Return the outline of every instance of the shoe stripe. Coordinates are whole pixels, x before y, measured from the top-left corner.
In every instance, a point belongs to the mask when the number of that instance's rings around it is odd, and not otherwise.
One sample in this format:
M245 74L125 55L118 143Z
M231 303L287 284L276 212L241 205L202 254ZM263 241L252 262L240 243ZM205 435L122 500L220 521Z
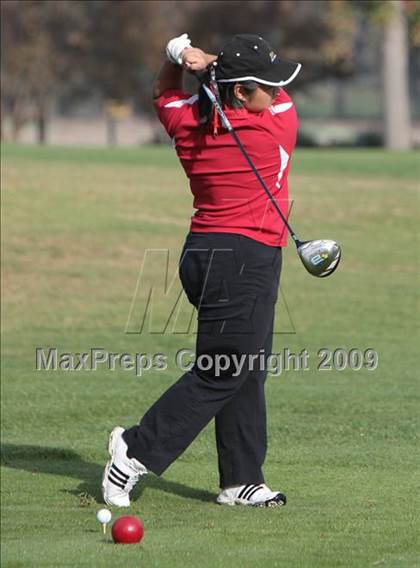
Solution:
M259 486L258 486L249 493L248 493L246 497L249 501L253 495L258 491L263 488L262 487L261 485Z
M120 475L118 475L114 470L113 472L112 467L109 471L109 475L110 475L117 481L125 485L127 484L129 480L123 479L122 479Z
M123 483L125 483L127 482L129 478L126 476L124 476L124 477L115 471L114 470L112 466L111 465L110 473L112 473L114 477L118 480Z
M111 469L115 470L115 473L120 475L123 479L127 480L129 479L129 475L126 474L119 469L115 464L116 463L112 463L111 468Z
M108 477L116 482L120 483L121 484L125 487L127 482L126 482L115 475L115 474L111 469L108 474Z
M108 481L113 484L124 490L125 490L125 485L116 480L112 478L110 472L108 475Z
M255 485L251 484L252 485L248 484L249 485L245 485L243 489L242 489L238 495L238 498L245 498L245 493L249 490L255 487Z
M244 493L242 497L242 499L246 499L248 500L250 495L253 491L254 489L258 489L258 486L254 484L255 485L250 486L250 488L246 491Z
M115 474L111 469L110 469L108 473L108 477L113 479L115 481L119 481L117 482L123 484L121 485L125 485L128 483L123 479L122 479L116 475Z
M112 471L110 471L109 474L109 476L113 478L116 481L120 483L124 486L128 483L127 482L126 480L123 480Z

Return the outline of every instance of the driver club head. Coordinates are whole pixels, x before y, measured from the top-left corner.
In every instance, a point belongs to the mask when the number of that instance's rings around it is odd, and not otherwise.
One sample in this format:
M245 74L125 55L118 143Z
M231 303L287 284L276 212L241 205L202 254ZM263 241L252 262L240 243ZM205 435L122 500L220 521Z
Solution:
M341 248L335 241L329 240L311 240L313 241L297 242L297 250L302 262L309 273L314 276L322 278L330 275L336 270L341 258Z

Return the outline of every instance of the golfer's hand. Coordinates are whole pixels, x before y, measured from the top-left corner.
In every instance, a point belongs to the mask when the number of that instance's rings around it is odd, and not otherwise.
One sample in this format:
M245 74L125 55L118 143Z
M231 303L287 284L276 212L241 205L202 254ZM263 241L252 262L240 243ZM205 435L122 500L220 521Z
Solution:
M214 61L215 57L205 53L201 49L192 47L190 48L185 48L182 52L181 56L184 69L191 72L202 71L208 66L210 62Z
M169 41L166 47L166 53L167 57L171 62L175 64L182 65L182 61L181 54L185 48L191 48L191 42L188 36L189 35L185 33L180 36L174 38Z

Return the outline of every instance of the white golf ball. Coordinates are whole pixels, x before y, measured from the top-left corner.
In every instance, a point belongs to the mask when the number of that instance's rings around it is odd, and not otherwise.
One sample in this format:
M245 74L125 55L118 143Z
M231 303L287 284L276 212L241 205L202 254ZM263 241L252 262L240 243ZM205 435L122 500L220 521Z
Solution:
M107 509L101 509L97 512L96 516L97 520L102 524L106 524L110 522L112 516L111 512Z

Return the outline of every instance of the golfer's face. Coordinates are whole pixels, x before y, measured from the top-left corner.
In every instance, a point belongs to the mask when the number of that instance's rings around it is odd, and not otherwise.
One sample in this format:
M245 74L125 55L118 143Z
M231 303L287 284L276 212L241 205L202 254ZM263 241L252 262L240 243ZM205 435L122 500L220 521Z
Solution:
M260 112L270 106L275 98L278 92L279 88L265 85L261 85L248 96L244 106L250 111L253 112Z

